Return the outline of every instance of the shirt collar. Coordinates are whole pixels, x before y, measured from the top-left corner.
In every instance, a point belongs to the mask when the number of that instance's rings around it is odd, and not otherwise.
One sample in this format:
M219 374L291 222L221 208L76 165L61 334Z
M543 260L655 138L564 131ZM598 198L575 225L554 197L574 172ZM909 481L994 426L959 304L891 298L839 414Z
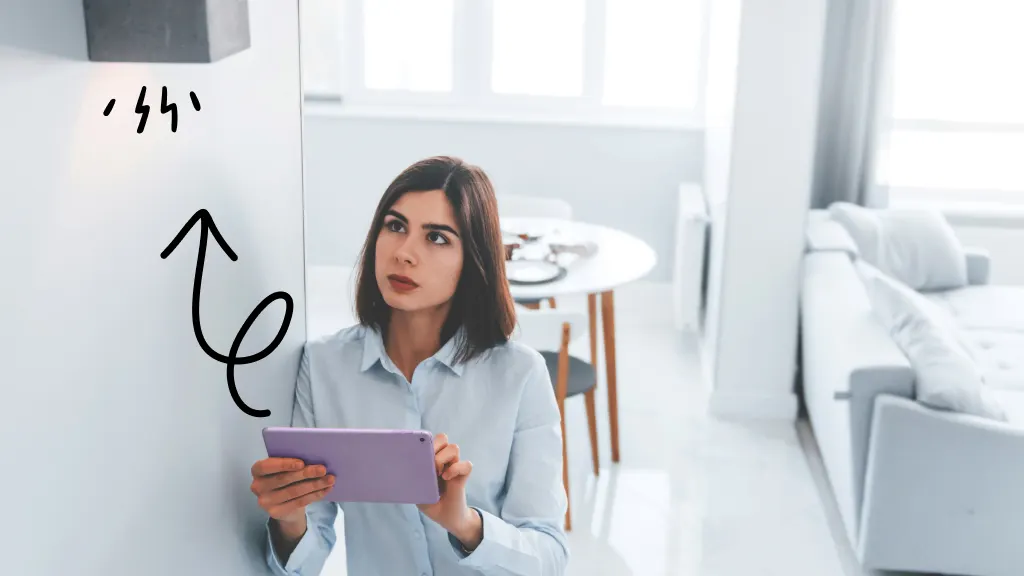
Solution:
M459 344L465 336L464 328L460 327L456 332L438 351L433 357L453 371L456 375L461 376L463 372L463 364L456 362L456 355Z
M394 372L398 371L387 355L382 336L374 327L366 326L365 331L363 352L361 368L364 372L379 362L389 370ZM455 357L458 349L458 345L465 336L464 328L460 327L454 335L432 356L433 359L445 365L457 375L462 376L464 367L462 363L457 363Z
M364 326L363 330L364 334L363 343L363 354L361 366L361 371L365 371L379 361L383 364L385 356L382 338L379 332L373 326Z

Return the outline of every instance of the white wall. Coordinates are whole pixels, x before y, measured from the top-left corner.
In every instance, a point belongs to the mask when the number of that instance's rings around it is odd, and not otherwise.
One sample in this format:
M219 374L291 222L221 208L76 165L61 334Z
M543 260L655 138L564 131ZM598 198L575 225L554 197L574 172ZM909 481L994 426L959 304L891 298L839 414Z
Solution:
M992 258L991 283L996 284L1024 285L1024 222L1010 225L957 224L954 218L952 221L956 234L963 244L970 247L978 247L987 250Z
M305 187L308 222L307 248L310 264L351 264L356 260L376 204L388 184L402 169L419 159L436 154L456 155L487 170L498 191L563 198L572 203L576 218L621 229L649 242L659 255L659 264L647 279L670 282L678 185L685 181L700 181L702 158L701 133L690 131L612 127L448 121L417 119L339 117L316 106L306 106L304 133Z
M704 341L702 367L708 380L713 382L717 350L724 263L732 148L733 142L733 121L737 80L742 1L738 0L722 0L709 4L710 12L708 19L708 61L705 94L705 114L703 186L711 220L705 312Z
M177 576L185 574L266 575L262 534L267 518L249 491L251 463L265 455L260 428L289 423L299 351L305 336L300 93L298 79L298 20L295 0L250 0L252 48L213 64L171 65L96 63L87 62L82 0L3 0L0 9L0 281L0 471L0 492L3 496L2 574L34 576ZM226 355L245 320L265 296L282 289L293 297L295 308L285 340L266 359L236 369L239 395L253 408L272 410L268 419L243 414L229 395L225 365L205 355L193 332L191 310L200 230L194 229L165 261L159 254L199 208L206 208L239 260L231 261L210 238L203 280L200 316L204 335L214 349ZM240 356L256 353L273 341L283 320L284 304L276 301L258 318L241 343ZM166 85L179 110L177 132L172 134L168 115L160 114L160 88ZM143 134L138 134L135 101L143 84L151 110ZM203 107L197 112L190 106L188 92L195 91ZM117 99L111 115L101 114L110 98Z
M924 208L941 210L963 245L988 251L992 261L990 281L996 284L1024 285L1024 205L1000 205L980 203L948 202L927 203L927 197L921 196L911 199L904 196L897 196L889 200L894 207L911 209Z
M708 182L727 181L724 192L711 185L712 193L725 197L726 227L718 241L710 299L706 348L711 349L712 409L719 414L791 419L796 415L797 403L794 390L799 274L804 222L810 197L825 9L824 3L813 0L745 0L740 20L737 75L728 163L708 168L718 172L705 175ZM725 58L717 66L734 65Z

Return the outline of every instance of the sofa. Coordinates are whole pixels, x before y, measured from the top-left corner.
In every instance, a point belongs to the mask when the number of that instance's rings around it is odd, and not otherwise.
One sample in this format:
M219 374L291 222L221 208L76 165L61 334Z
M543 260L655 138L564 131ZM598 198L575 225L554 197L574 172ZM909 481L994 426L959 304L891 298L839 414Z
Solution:
M918 401L915 388L916 373L906 354L879 320L858 269L859 246L827 210L811 210L807 220L807 247L802 259L800 307L802 392L807 414L850 545L864 569L976 576L1018 576L1024 573L1024 287L990 285L990 260L984 251L964 249L968 286L920 294L950 314L997 400L1005 410L1005 421L935 408Z

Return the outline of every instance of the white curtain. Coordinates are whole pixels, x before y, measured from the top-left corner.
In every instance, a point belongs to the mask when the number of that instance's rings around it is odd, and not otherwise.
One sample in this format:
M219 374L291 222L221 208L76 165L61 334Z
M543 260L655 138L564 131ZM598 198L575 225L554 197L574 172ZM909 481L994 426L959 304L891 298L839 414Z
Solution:
M825 48L819 109L818 141L811 208L824 208L836 201L844 201L866 206L882 207L887 204L886 193L874 183L876 141L880 131L878 108L882 95L892 9L891 0L830 0L827 14Z

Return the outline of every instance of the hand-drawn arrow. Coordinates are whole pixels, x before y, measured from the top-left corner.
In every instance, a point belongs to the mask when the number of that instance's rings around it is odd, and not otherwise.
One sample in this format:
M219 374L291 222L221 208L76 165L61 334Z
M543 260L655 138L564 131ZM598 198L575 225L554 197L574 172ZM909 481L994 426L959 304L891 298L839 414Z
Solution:
M166 248L159 254L165 260L176 248L196 223L200 223L200 238L192 301L192 322L197 341L206 354L212 358L227 365L227 380L231 396L237 406L247 415L255 417L267 417L272 413L268 410L255 410L244 403L237 392L234 376L234 366L254 363L268 356L281 342L287 332L293 312L294 305L292 297L284 291L277 291L264 298L248 316L234 340L227 356L218 353L207 343L202 333L200 318L200 300L202 277L204 266L208 236L211 232L215 240L232 261L237 261L237 256L228 245L217 228L212 217L206 209L199 209L186 223ZM286 307L283 323L274 340L262 351L247 357L237 357L238 350L245 335L262 311L276 299L283 299Z

